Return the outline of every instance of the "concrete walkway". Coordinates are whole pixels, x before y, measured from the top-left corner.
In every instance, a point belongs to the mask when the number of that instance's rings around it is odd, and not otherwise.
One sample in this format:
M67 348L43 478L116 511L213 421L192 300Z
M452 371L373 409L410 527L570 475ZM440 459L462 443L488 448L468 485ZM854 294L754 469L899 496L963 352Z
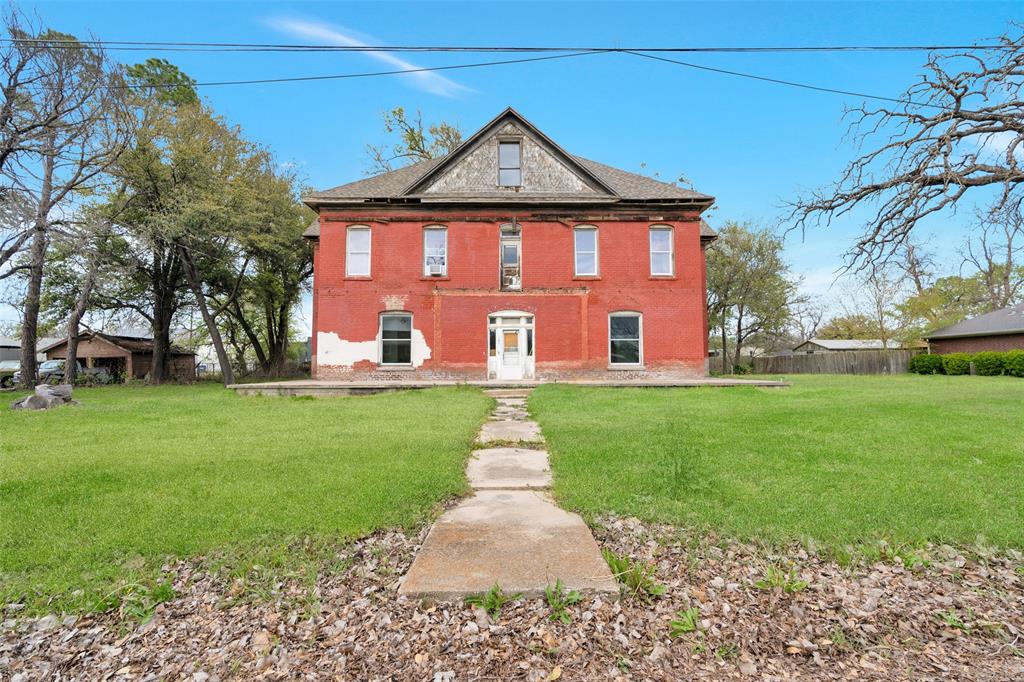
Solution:
M551 475L539 425L528 418L525 405L529 390L488 390L497 401L497 408L478 436L478 443L497 445L476 450L466 470L474 494L443 515L432 528L398 591L403 595L449 599L483 593L496 583L506 592L542 597L545 587L560 579L567 588L589 593L618 593L618 588L588 527L579 516L557 508L548 492Z

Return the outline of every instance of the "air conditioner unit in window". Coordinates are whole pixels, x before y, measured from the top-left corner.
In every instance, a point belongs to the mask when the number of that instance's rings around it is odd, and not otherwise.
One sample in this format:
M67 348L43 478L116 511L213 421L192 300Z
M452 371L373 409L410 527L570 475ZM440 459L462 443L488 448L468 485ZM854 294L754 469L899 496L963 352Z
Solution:
M429 264L428 271L430 276L442 276L444 273L444 269L443 265L439 264Z

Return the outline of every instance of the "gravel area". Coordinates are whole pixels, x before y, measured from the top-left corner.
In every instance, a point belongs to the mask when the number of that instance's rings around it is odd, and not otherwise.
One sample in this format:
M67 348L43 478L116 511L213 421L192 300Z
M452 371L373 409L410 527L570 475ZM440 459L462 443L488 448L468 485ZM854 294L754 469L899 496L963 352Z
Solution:
M190 680L196 682L237 679L435 680L664 680L697 677L728 679L1024 679L1024 561L1019 553L961 552L948 547L928 547L925 565L895 558L847 569L796 546L781 552L631 520L608 518L593 530L602 547L655 565L654 580L666 587L664 595L650 600L586 598L568 608L572 623L551 621L549 606L541 599L512 601L493 619L482 610L457 603L424 604L397 596L397 587L427 529L413 538L394 532L380 533L340 549L335 568L311 582L298 578L275 581L256 599L241 582L207 570L201 559L166 567L177 596L157 607L154 617L141 626L117 613L83 616L19 617L19 605L5 605L0 635L0 680ZM672 620L688 608L695 629L670 635Z

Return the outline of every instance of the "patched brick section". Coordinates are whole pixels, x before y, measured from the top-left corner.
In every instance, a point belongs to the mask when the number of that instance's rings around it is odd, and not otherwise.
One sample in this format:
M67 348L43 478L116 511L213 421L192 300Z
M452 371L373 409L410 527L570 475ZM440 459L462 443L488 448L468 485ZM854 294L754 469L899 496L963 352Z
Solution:
M971 353L986 351L995 351L1000 352L1019 349L1024 349L1024 334L1005 334L1000 335L943 339L935 339L930 342L931 352L938 354L945 354L958 352Z

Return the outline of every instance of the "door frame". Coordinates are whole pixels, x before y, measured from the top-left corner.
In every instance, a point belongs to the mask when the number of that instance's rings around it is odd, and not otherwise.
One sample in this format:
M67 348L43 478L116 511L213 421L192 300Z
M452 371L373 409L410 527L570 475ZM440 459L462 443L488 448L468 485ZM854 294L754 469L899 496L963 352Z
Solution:
M488 381L531 381L535 375L535 360L537 345L536 324L535 313L517 310L503 310L489 313L487 317L486 353ZM521 350L522 377L517 379L502 379L504 336L505 331L516 331L519 336L518 340ZM493 332L494 337L493 356L491 337ZM528 341L527 336L533 337Z

